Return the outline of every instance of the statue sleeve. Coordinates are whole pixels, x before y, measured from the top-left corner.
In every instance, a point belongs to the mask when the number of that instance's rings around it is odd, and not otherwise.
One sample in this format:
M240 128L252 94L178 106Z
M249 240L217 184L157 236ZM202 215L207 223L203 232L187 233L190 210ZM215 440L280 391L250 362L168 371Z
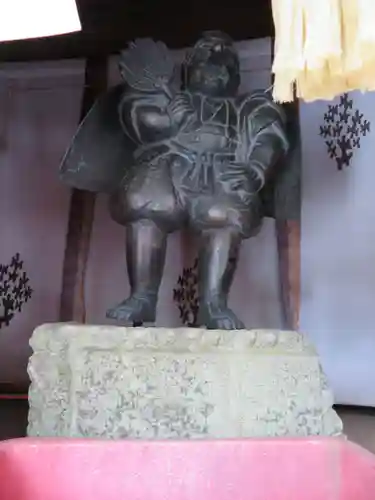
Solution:
M118 85L100 96L81 123L66 152L60 167L60 177L63 182L74 188L96 192L110 192L116 188L121 181L127 168L132 165L135 146L131 139L127 137L122 128L119 116L119 104L125 90L124 85Z
M298 107L293 102L283 105L284 112L286 117L285 130L289 145L288 149L285 154L280 156L275 165L273 174L262 190L261 195L263 206L265 216L281 220L299 220L301 213L301 168L302 164L301 155L301 143L299 122L298 115Z
M258 189L264 186L272 174L275 165L281 156L285 155L288 148L288 142L285 129L285 117L282 109L276 105L268 98L267 94L258 92L250 95L243 102L240 108L240 147L243 151L237 160L248 165L253 177L258 180L257 184Z
M137 145L146 144L156 140L170 137L173 133L172 120L170 114L168 113L165 99L162 94L126 94L120 103L119 110L119 116L122 128L127 136Z
M246 141L247 161L253 177L257 179L264 208L265 216L281 219L293 219L298 217L300 204L300 173L299 150L299 129L290 107L282 106L275 104L270 96L263 92L251 94L242 106L240 115L242 135L242 142Z

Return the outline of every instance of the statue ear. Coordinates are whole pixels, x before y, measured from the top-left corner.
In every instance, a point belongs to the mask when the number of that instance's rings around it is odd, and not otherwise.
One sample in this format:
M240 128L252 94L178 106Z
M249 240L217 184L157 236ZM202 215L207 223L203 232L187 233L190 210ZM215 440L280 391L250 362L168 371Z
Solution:
M233 76L231 76L232 83L231 84L231 94L237 94L241 84L241 76L239 71L235 71Z
M175 66L171 83L174 89L179 89L177 90L183 89L185 85L184 78L184 71L183 64L177 63Z
M187 49L186 54L185 52L185 57L181 65L180 72L181 76L182 88L183 90L187 88L188 84L188 69L192 61L194 52L193 49Z

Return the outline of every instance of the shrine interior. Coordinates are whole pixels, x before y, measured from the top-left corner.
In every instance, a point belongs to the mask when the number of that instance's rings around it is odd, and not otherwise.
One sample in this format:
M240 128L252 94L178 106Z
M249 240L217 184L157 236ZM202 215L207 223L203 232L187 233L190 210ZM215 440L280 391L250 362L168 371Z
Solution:
M215 6L206 0L183 2L144 0L77 0L82 32L54 37L0 43L0 220L1 234L0 257L0 439L25 436L27 422L28 360L31 353L29 340L35 328L41 324L85 318L86 323L107 324L106 309L129 290L124 257L124 230L109 218L105 196L91 197L73 192L59 181L59 164L80 122L100 94L121 81L118 65L119 54L134 39L147 38L163 41L178 59L206 30L218 30L226 33L236 42L241 64L241 92L271 89L274 30L270 0L232 1ZM267 217L260 234L243 245L238 270L230 296L231 307L243 318L246 328L302 330L315 344L334 394L336 407L342 418L349 437L375 452L375 343L374 324L375 268L373 264L375 245L373 186L375 175L372 163L375 152L375 93L352 93L339 96L334 102L292 103L291 108L300 143L299 217L276 221ZM190 235L175 233L169 239L165 274L162 281L156 325L168 327L193 326L197 273L196 241ZM77 283L69 281L72 266L77 269Z

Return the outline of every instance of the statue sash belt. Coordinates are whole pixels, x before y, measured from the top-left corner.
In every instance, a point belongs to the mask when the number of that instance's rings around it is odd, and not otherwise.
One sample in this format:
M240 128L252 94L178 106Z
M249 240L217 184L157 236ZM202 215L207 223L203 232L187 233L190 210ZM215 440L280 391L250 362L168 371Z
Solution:
M242 204L248 205L256 196L251 194L250 177L245 169L239 174L238 169L229 182L231 164L236 164L236 156L234 151L209 151L201 152L175 144L171 145L161 144L160 147L138 149L137 159L138 166L145 170L163 169L170 180L176 193L181 198L195 196L223 194ZM133 168L138 169L137 164Z

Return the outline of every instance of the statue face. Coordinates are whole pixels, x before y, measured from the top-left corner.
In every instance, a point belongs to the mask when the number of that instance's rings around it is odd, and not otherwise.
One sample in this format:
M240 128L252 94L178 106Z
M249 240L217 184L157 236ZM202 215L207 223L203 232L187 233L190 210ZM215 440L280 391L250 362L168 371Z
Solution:
M208 32L198 41L187 57L184 64L185 87L192 92L197 92L214 97L226 97L236 95L240 83L239 60L232 41L224 34L213 32Z

